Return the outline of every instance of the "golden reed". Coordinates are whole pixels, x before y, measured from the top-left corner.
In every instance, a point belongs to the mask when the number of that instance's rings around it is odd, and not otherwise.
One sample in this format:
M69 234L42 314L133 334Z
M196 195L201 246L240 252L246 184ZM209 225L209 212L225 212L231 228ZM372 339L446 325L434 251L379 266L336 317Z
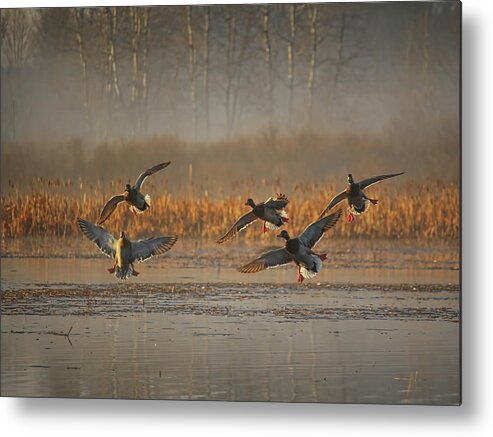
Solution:
M460 222L459 189L457 182L444 183L436 181L429 181L425 183L410 183L394 186L385 182L368 190L368 194L380 200L379 204L350 224L344 222L337 225L331 233L334 237L381 238L399 239L404 238L427 239L458 239ZM249 196L258 201L262 201L243 184L235 184L235 194L220 198L211 196L208 192L192 186L187 193L178 196L158 193L163 191L149 184L143 190L152 194L151 210L134 218L125 204L120 205L114 213L103 226L114 234L122 230L130 231L132 238L176 234L184 238L218 239L237 218L250 209L243 204ZM75 195L71 181L50 180L46 179L37 179L30 194L22 194L14 188L5 190L1 200L2 238L29 236L66 237L80 234L75 219L79 217L95 222L110 193L116 193L120 187L117 183L108 184L102 190L102 182L97 182L96 186L79 186ZM290 220L287 230L294 235L315 219L335 194L342 189L341 184L318 185L312 182L281 189L291 199L287 209ZM242 240L246 242L253 241L261 230L254 225L242 232Z

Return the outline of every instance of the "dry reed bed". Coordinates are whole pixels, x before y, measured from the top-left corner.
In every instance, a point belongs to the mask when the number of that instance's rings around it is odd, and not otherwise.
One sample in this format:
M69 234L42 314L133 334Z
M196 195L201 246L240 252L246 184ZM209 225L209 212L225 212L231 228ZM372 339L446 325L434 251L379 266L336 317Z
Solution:
M370 188L368 193L380 200L379 204L350 225L343 220L331 233L335 237L445 239L457 239L459 235L460 208L459 203L459 186L454 182L445 184L437 181L430 181L425 184L408 183L394 186L386 183ZM148 184L145 191L153 194L152 210L134 218L126 206L121 205L103 226L115 234L121 230L126 230L132 239L155 235L177 234L183 238L203 238L218 239L238 217L250 208L244 205L248 196L260 201L256 193L248 192L243 185L243 192L222 198L213 197L206 191L191 187L188 193L177 196L167 194L157 195L161 190ZM76 222L77 216L95 222L103 205L111 193L117 192L118 182L105 185L99 182L94 186L76 184L78 192L74 194L73 184L66 181L52 181L46 179L36 181L31 194L22 194L13 189L1 197L2 237L41 236L69 236L80 235ZM296 184L289 190L283 190L291 201L287 210L291 220L287 228L294 235L316 218L336 192L341 189L341 185ZM255 224L244 231L241 236L242 241L254 241L261 231L261 224ZM103 193L94 196L94 192Z

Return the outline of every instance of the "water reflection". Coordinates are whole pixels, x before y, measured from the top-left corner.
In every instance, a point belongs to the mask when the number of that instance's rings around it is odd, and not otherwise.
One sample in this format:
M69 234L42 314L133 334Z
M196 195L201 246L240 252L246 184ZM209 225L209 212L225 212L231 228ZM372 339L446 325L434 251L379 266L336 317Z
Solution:
M222 247L194 246L139 266L140 276L122 284L104 270L111 264L107 258L15 258L1 258L2 306L1 331L1 388L3 396L103 397L141 399L189 399L326 402L455 404L460 401L459 344L459 276L456 248L450 246L424 247L386 242L368 253L370 242L356 248L341 242L326 267L314 280L298 286L294 267L280 268L253 275L238 274L234 267L254 255L257 248L240 247L234 259L229 258ZM18 256L25 247L3 242L12 256ZM79 256L80 241L71 250ZM55 334L67 333L73 324L70 337ZM39 242L35 241L33 250L40 250ZM46 242L48 248L58 247Z
M282 323L273 320L187 315L140 314L120 318L31 316L27 324L20 316L5 316L2 320L2 395L130 398L135 399L209 399L314 402L423 403L454 404L459 401L458 356L458 324L443 322L343 321L311 320L293 323ZM65 338L41 333L50 330L63 330L76 321L70 344ZM9 330L34 332L9 334Z
M2 258L1 269L2 289L10 288L27 284L73 283L78 284L116 284L121 282L106 271L107 266L111 267L111 263L106 259L71 259L49 258ZM139 265L140 275L127 281L129 283L185 283L194 282L215 283L233 283L246 282L254 284L265 283L285 283L296 282L296 271L291 265L248 275L239 273L233 268L195 268L179 266L170 262L162 263L152 260L148 263ZM373 283L377 284L388 283L419 283L423 284L450 283L458 283L460 273L456 270L444 269L386 268L331 268L329 264L311 282L343 283L348 284Z

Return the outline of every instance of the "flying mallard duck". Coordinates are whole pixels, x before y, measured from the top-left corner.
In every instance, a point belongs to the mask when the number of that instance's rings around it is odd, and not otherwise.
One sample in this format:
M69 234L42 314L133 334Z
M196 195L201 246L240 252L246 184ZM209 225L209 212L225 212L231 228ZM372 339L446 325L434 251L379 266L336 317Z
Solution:
M257 219L263 220L263 234L268 230L266 229L276 230L289 220L286 211L283 209L288 205L289 201L285 195L280 194L275 198L269 198L264 202L256 205L250 197L245 204L250 206L252 210L240 217L222 237L217 240L217 243L222 243L228 240L252 223Z
M149 238L135 242L131 242L126 236L125 232L122 231L119 238L116 238L100 226L97 226L79 217L77 221L81 230L88 239L96 244L103 253L114 259L114 264L112 268L108 269L109 273L114 273L117 278L124 280L132 275L136 276L140 273L135 270L133 264L135 261L142 262L154 256L162 254L168 251L177 242L178 236Z
M298 266L298 282L302 283L305 278L313 278L322 268L322 262L327 258L327 254L317 254L312 249L323 236L326 231L334 226L340 217L342 210L338 210L332 214L318 220L307 226L303 232L297 237L291 238L287 231L283 230L277 237L282 238L286 240L285 247L267 252L248 264L237 269L241 273L255 273L266 269L280 266L288 263L293 262Z
M367 197L363 190L366 188L383 180L405 174L402 171L401 173L376 176L358 182L354 182L352 175L348 174L346 189L334 197L320 215L319 217L323 216L332 208L345 199L348 201L349 212L347 218L348 223L354 221L354 215L359 215L366 211L370 204L370 203L376 205L379 201L376 199L371 199Z
M168 161L154 166L140 174L133 187L127 184L123 193L123 194L113 196L108 200L103 209L97 222L99 226L108 219L114 211L119 203L126 201L130 206L131 211L135 214L144 212L148 208L150 207L151 199L148 193L144 196L140 191L142 185L147 177L167 167L172 162Z

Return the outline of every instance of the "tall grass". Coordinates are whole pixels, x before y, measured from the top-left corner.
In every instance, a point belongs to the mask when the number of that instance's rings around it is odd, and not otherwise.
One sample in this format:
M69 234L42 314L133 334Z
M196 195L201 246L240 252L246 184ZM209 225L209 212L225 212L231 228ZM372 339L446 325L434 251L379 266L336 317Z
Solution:
M419 183L411 182L397 184L387 181L368 189L368 193L380 200L379 204L350 224L342 220L331 233L334 237L442 239L457 239L459 235L459 188L456 182L443 182L430 180ZM238 217L250 209L243 204L249 196L257 201L266 200L257 193L272 190L268 186L245 182L233 184L235 193L222 196L211 196L209 192L190 183L188 192L175 195L168 193L165 187L146 182L145 191L151 193L153 198L150 211L136 217L132 215L125 204L121 204L103 226L114 234L125 229L132 238L156 235L176 234L184 238L218 239ZM105 183L101 180L89 182L56 179L38 178L31 184L31 190L24 192L12 187L1 197L2 237L43 236L56 236L69 237L80 234L75 219L80 216L95 223L103 206L110 195L121 191L124 181ZM286 229L293 235L303 230L306 225L315 220L333 196L343 188L344 183L329 183L322 185L314 183L299 183L284 187L281 180L272 181L272 186L286 194L290 200L287 210L290 220ZM249 227L241 233L242 240L255 242L262 228L259 223ZM269 194L275 194L273 189Z
M104 204L111 195L122 192L126 182L133 183L141 171L155 163L171 160L172 165L146 180L142 190L153 197L152 209L135 219L122 204L104 225L112 233L125 229L132 238L160 234L177 234L185 238L217 239L242 214L249 210L243 203L251 196L257 203L278 192L286 193L291 202L287 208L291 220L287 229L294 235L317 217L333 196L344 188L347 174L352 173L357 180L373 175L405 171L405 175L383 182L368 189L368 194L380 200L379 204L351 224L341 222L331 232L334 236L374 238L444 238L457 239L459 235L459 139L456 122L446 120L430 129L415 129L411 132L402 132L402 127L388 127L380 132L365 136L352 133L319 134L307 131L266 135L258 134L210 143L188 143L172 137L163 137L146 140L115 141L93 145L74 140L55 145L37 143L1 144L1 208L3 237L39 236L73 236L79 233L75 222L78 216L95 222ZM240 234L240 240L254 242L261 225L253 225Z

